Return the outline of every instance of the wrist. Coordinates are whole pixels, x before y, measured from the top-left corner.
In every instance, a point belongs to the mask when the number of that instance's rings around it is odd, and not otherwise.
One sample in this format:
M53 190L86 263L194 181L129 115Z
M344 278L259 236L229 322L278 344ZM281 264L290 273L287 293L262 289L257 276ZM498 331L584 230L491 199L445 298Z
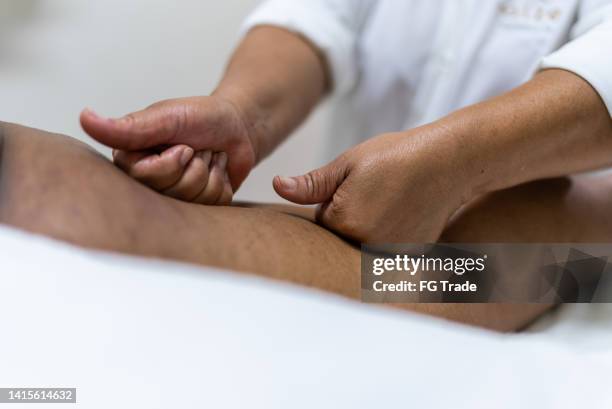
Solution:
M238 87L224 86L222 85L212 93L213 97L218 98L229 104L235 113L242 126L255 154L255 164L259 163L266 155L266 146L264 137L266 133L265 115L254 99L250 97L246 91Z
M460 188L461 202L464 204L481 195L497 190L500 169L498 169L499 161L492 159L491 146L486 144L487 138L481 138L482 130L481 123L472 113L465 111L459 111L431 124L438 136L436 144L444 149L443 154L449 167L450 177Z

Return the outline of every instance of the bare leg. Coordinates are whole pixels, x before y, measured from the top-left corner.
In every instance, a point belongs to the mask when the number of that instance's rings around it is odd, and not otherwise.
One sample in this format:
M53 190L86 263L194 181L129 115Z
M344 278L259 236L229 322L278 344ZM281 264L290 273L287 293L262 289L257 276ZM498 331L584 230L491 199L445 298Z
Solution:
M612 174L588 174L569 178L563 178L539 181L500 191L475 201L458 214L447 229L442 239L448 241L479 242L533 242L550 243L608 242L612 241L612 215L609 210L612 203Z
M84 246L140 255L173 259L249 272L320 288L355 298L359 298L360 278L360 252L333 234L304 218L269 209L229 207L209 207L180 202L161 196L130 179L85 145L69 138L13 125L0 124L2 147L0 169L0 222ZM481 200L464 210L453 222L444 237L445 241L469 242L480 241L545 241L580 240L603 241L610 238L607 227L612 221L606 212L612 203L612 186L603 178L578 178L571 186L564 182L548 182L509 190ZM542 313L546 306L512 305L410 304L402 307L459 321L502 330L518 329ZM534 233L533 224L541 227ZM567 223L559 223L565 217Z
M0 222L83 246L140 255L173 259L255 273L317 287L358 298L360 258L358 250L333 234L304 218L268 209L232 207L210 207L177 201L159 194L132 180L87 146L73 139L18 126L6 124L0 127L4 133L0 173Z

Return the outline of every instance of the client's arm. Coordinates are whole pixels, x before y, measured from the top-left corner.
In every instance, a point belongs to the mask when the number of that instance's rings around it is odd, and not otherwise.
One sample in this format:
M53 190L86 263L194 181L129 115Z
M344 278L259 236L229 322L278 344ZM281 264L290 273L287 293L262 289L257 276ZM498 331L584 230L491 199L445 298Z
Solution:
M161 195L132 180L87 146L73 139L15 125L0 123L0 222L83 246L132 254L178 260L248 272L314 287L355 298L360 295L360 255L358 250L332 233L302 217L271 209L235 207L210 207L177 201ZM502 330L515 329L524 325L539 315L546 307L535 305L497 305L409 304L405 308L455 320ZM474 228L478 222L462 227L471 239L478 238ZM449 239L461 241L462 234L455 232Z

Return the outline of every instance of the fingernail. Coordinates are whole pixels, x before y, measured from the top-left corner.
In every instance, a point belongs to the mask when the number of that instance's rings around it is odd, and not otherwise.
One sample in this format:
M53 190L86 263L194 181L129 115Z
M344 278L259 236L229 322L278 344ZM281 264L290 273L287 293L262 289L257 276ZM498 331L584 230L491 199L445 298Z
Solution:
M218 153L212 153L211 159L210 161L209 168L212 170L213 167L217 166L218 158Z
M220 152L217 160L218 160L218 166L219 166L221 170L225 170L227 164L227 160L228 158L226 153L224 152Z
M192 148L188 147L189 148L185 148L181 154L180 158L180 162L181 166L185 166L191 159L193 155L194 151Z
M87 107L82 111L87 115L95 118L104 119L92 109L88 107Z
M199 151L197 154L202 160L207 166L210 163L211 157L212 156L211 151Z
M213 155L212 151L206 151L203 156L203 159L206 165L209 166L212 160L213 156Z
M297 187L297 182L294 178L278 176L279 181L284 190L289 191L294 191Z

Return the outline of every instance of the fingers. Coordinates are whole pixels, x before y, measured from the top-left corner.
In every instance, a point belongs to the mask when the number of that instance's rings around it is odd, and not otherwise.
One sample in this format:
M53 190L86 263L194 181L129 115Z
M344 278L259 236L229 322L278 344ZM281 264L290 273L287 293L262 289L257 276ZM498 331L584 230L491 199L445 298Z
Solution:
M298 204L315 204L325 202L331 199L334 194L347 175L347 168L343 162L339 161L334 161L328 165L297 177L284 177L276 176L273 181L273 186L275 190L281 197Z
M83 128L90 136L106 146L123 151L134 152L181 144L189 145L196 150L210 150L214 152L226 152L232 160L227 163L227 170L233 190L236 190L247 176L257 160L256 144L250 134L250 130L241 110L233 103L220 97L193 97L160 101L143 110L116 119L102 117L90 109L83 110L80 115L80 121Z
M169 144L179 131L185 129L188 116L187 107L183 105L168 106L161 104L130 114L118 119L104 118L88 108L81 112L80 121L83 128L89 135L98 141L110 147L127 151L136 151L150 148L158 145Z
M201 151L196 153L192 159L187 165L180 179L172 186L161 193L177 199L187 201L193 201L207 185L209 178L209 168L212 157L212 151Z
M200 151L194 154L193 149L184 145L177 145L166 150L159 154L149 151L128 152L122 151L113 151L113 156L116 164L129 175L144 184L166 195L180 200L210 205L226 205L231 203L233 196L233 190L226 169L228 161L227 155L222 152L214 154L210 151Z
M176 145L158 154L149 151L139 152L114 151L114 160L117 166L124 170L130 176L156 190L165 190L175 185L183 175L185 166L189 163L194 154L194 149L185 145Z
M229 176L227 172L225 172L224 177L224 188L220 198L218 199L217 204L220 205L227 205L231 204L233 197L233 191L231 183Z
M206 185L202 191L193 200L193 202L212 205L212 204L223 205L231 203L233 192L227 176L226 169L228 159L226 154L224 152L214 153L211 163L209 177Z

